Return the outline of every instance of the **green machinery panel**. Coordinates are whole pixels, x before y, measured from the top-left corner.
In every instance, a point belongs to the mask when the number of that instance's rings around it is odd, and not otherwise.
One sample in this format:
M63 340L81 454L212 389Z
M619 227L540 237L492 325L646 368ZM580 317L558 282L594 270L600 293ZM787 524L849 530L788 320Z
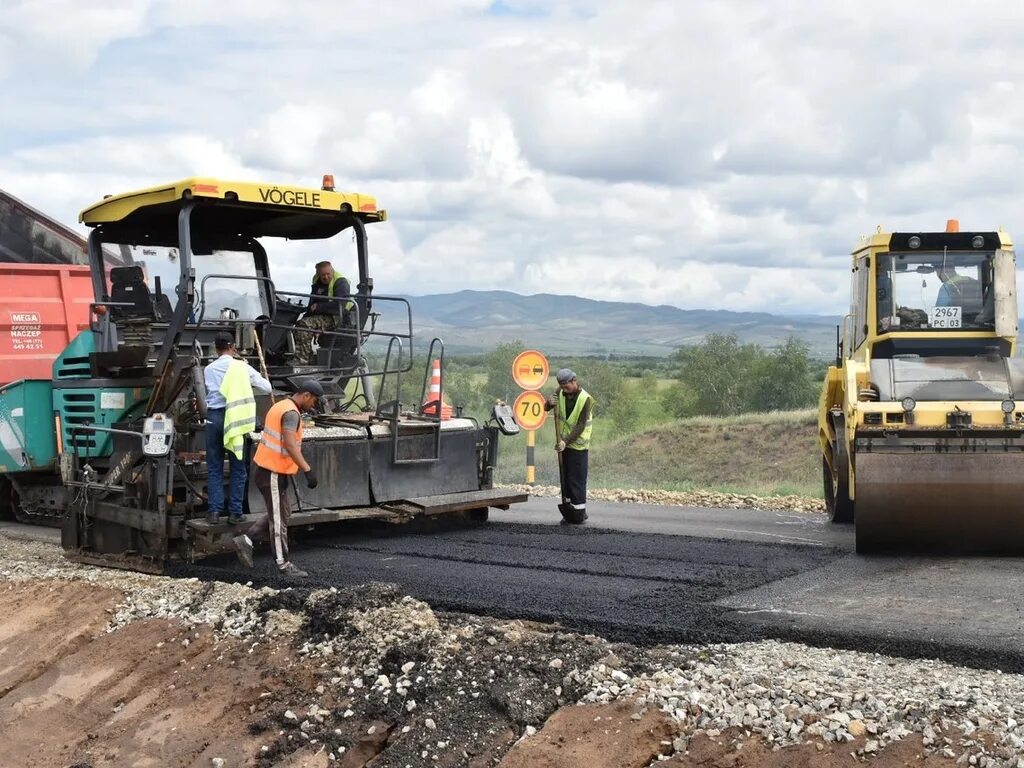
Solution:
M75 428L86 425L110 428L127 417L138 404L148 399L149 388L101 387L87 387L64 388L59 386L54 386L52 408L60 417L62 440L66 450L76 452L81 459L111 455L113 448L113 438L108 432L75 432Z
M0 388L0 472L10 473L49 469L55 466L57 452L55 426L52 402L52 382L41 380L20 380Z
M118 387L114 381L112 386L95 386L91 377L90 354L95 351L94 334L85 330L77 336L54 362L52 409L60 418L62 443L67 451L75 451L80 458L91 458L111 455L113 447L113 438L108 432L74 432L75 428L87 425L111 428L115 423L124 419L141 403L148 399L150 391L149 387Z

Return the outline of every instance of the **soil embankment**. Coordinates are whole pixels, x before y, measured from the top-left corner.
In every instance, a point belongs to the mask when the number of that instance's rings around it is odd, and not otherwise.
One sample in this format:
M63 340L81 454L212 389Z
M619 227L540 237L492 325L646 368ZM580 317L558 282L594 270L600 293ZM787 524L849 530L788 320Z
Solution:
M829 768L868 758L877 766L977 764L1016 767L1024 742L1019 735L1024 685L1019 676L776 642L644 648L534 623L435 611L390 585L284 590L108 571L65 563L53 546L12 541L0 535L0 726L5 739L0 766L254 766L399 768L405 766L646 768L666 759L670 765L727 768L794 765Z

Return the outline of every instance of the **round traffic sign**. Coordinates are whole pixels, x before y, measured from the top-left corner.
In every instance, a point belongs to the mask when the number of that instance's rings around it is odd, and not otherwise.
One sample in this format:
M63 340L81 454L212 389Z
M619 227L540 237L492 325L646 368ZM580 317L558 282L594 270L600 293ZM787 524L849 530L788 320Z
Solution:
M544 423L547 417L547 412L544 408L545 400L541 393L534 390L522 392L517 398L514 404L514 410L515 418L520 427L529 431L539 429Z
M546 384L549 374L549 366L546 357L541 353L534 350L528 350L521 353L515 358L512 368L513 377L516 384L525 390L537 390Z

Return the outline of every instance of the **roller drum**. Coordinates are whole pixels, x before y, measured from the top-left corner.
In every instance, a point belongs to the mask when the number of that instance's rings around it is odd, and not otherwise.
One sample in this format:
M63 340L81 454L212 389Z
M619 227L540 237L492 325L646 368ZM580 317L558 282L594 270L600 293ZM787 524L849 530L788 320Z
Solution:
M855 512L856 546L859 553L881 552L886 550L1024 555L1024 452L960 450L939 451L891 452L873 450L855 456L856 487Z

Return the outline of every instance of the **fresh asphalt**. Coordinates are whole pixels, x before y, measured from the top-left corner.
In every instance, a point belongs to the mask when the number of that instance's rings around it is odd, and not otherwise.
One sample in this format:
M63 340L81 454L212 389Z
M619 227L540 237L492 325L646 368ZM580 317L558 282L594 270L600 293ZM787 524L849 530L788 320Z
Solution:
M1024 672L1024 558L890 556L865 557L854 553L854 526L832 524L824 514L611 503L589 503L590 522L609 528L696 537L810 546L818 546L831 552L825 564L715 600L718 607L730 610L733 623L756 627L765 635L899 655L942 658L971 665ZM513 510L517 517L540 523L555 522L548 499L533 499Z
M912 657L941 658L970 665L1024 673L1024 562L1013 558L865 557L854 554L853 527L833 525L819 514L598 502L588 504L590 519L583 527L560 526L554 499L538 498L504 511L492 511L490 522L482 525L446 524L441 520L413 526L338 526L297 533L292 560L310 572L309 587L352 585L372 581L393 582L438 609L551 622L573 629L640 644L730 642L770 637ZM174 574L284 586L264 549L254 570L243 569L230 555L174 567ZM60 543L58 530L2 523L4 534Z
M300 534L291 558L311 574L306 586L352 585L372 581L393 582L438 609L557 623L570 629L641 644L731 642L769 637L912 657L939 658L970 665L1024 672L1024 573L1015 559L894 557L866 558L853 553L853 527L832 525L820 514L590 502L587 526L561 526L553 499L532 499L507 511L492 511L489 524L341 527ZM265 552L251 572L227 557L212 558L186 569L193 576L283 586Z

